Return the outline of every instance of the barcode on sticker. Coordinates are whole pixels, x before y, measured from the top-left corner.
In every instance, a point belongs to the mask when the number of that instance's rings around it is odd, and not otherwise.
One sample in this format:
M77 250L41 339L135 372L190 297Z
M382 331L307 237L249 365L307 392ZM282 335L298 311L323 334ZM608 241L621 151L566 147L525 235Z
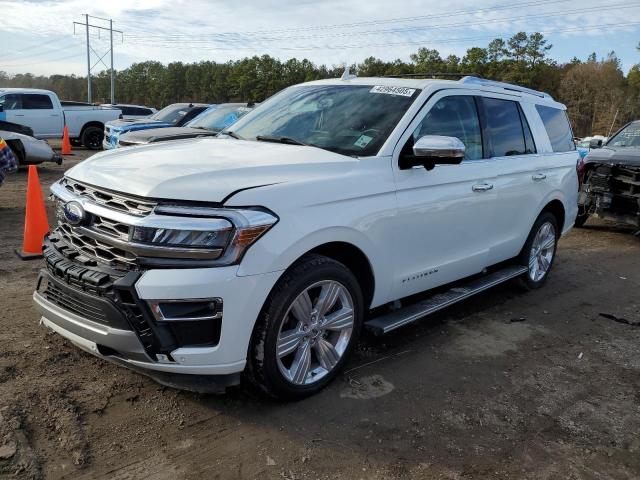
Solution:
M405 87L387 86L373 86L369 93L375 93L397 95L409 97L412 96L416 89L409 88Z

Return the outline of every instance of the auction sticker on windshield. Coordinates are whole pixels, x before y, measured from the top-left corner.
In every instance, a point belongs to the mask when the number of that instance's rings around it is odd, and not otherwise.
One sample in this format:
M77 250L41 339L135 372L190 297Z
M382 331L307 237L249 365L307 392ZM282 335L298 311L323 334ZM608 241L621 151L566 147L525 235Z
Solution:
M397 95L409 97L412 96L416 89L409 88L405 87L385 86L374 86L370 91L370 93L375 93Z

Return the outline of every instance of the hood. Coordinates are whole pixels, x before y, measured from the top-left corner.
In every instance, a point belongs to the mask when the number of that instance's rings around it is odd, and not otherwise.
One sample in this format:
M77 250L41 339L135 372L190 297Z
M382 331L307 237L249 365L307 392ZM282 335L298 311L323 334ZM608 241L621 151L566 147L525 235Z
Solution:
M140 119L121 119L108 122L106 126L110 127L111 131L126 131L139 129L144 128L157 128L163 126L171 126L171 124L157 120L153 120L148 118L144 118Z
M217 138L198 138L101 152L84 161L67 171L66 176L91 185L120 192L149 198L214 202L221 202L235 192L256 187L291 182L300 182L346 174L358 164L358 159L311 147Z
M218 131L186 127L168 127L166 128L155 128L130 132L120 136L120 141L141 144L169 140L173 140L217 135Z
M640 166L640 147L631 146L629 147L610 147L606 146L599 149L592 149L585 158L585 163L600 163L626 165L636 166Z

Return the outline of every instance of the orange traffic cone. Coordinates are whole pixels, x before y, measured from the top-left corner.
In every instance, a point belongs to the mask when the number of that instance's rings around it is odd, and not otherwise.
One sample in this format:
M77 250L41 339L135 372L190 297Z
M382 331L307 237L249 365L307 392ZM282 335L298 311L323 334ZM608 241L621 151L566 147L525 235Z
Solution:
M16 249L15 252L21 259L25 260L37 258L42 258L42 246L44 237L49 231L48 221L43 197L36 166L30 164L28 174L26 208L23 247L22 251Z
M72 150L70 141L69 137L68 126L64 124L63 134L62 145L61 154L64 155L72 155Z

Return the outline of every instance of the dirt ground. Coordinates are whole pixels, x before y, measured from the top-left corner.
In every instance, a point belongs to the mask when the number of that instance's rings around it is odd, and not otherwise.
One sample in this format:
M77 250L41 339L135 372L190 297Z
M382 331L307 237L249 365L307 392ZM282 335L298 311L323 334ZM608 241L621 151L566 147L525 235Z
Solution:
M21 245L26 173L21 170L0 189L0 478L66 479L225 479L229 478L322 479L636 479L640 477L640 328L600 316L601 312L634 322L640 322L640 241L627 228L592 222L561 240L556 266L545 288L526 294L511 284L500 287L383 338L365 337L343 375L320 395L297 403L276 403L237 388L222 396L206 396L164 388L143 376L92 357L41 327L30 300L40 261L19 262L12 251ZM88 153L79 150L60 167L51 164L38 168L45 188Z

